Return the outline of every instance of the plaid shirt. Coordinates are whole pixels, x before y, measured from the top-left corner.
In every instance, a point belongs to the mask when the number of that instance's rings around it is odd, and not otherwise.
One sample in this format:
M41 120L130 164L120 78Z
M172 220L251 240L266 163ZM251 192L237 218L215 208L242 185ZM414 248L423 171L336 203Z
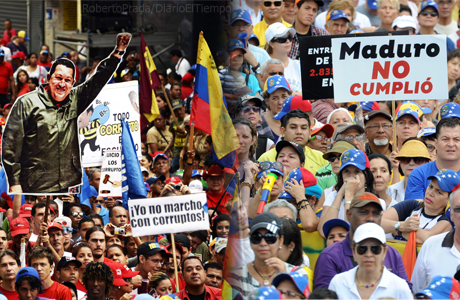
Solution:
M300 60L299 41L297 34L295 34L292 43L291 50L288 55L291 59L293 59ZM310 28L311 36L318 36L329 35L328 31L325 30L314 26L315 25L310 25ZM295 28L295 21L292 27L293 28Z

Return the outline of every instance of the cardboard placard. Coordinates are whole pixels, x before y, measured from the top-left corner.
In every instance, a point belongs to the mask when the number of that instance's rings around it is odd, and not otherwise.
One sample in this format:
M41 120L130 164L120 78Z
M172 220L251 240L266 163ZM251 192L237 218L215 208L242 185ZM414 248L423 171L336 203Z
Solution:
M121 184L122 180L121 172L122 168L121 159L121 151L117 150L109 150L104 152L104 157L103 162L101 170L101 178L99 188L99 196L104 197L122 197L122 188Z

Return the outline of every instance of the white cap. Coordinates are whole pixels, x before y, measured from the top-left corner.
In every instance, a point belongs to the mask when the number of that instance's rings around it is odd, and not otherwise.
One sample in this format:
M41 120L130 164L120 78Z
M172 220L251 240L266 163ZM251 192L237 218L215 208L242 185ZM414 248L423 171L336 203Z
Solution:
M219 239L218 239L215 245L215 249L216 253L220 253L221 251L227 247L227 238L221 238Z
M281 37L285 36L289 31L294 36L296 32L294 28L287 28L283 23L277 22L272 24L266 29L265 35L267 43L271 41L273 38L277 37Z
M149 175L149 172L145 167L141 166L141 172L144 173L142 172L147 172Z
M357 228L353 236L353 240L356 244L366 239L373 238L379 240L382 244L386 244L386 240L385 233L383 229L380 225L373 223L364 223Z
M203 192L203 186L201 181L199 180L194 180L189 183L189 188L192 194L199 193Z
M396 28L394 27L403 28L412 28L415 30L417 30L415 22L413 17L405 15L404 16L400 16L395 19L392 24L392 29Z
M63 229L67 228L71 228L72 224L72 222L70 218L69 217L61 216L62 217L55 218L53 222L55 222L60 223Z

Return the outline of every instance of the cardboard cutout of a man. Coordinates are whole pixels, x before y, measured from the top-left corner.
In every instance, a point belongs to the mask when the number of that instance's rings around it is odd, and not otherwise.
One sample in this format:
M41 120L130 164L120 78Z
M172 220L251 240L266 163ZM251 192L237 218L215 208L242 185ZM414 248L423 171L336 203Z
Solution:
M12 107L3 135L2 146L2 161L7 177L10 193L18 194L22 193L41 194L59 193L67 194L69 187L81 184L82 174L80 151L78 136L78 116L83 113L110 79L117 68L125 51L131 39L131 33L122 33L117 36L116 48L108 57L100 62L94 74L82 84L74 88L75 78L75 65L68 59L59 59L54 62L48 74L48 84L41 85L39 89L29 93L18 99Z

